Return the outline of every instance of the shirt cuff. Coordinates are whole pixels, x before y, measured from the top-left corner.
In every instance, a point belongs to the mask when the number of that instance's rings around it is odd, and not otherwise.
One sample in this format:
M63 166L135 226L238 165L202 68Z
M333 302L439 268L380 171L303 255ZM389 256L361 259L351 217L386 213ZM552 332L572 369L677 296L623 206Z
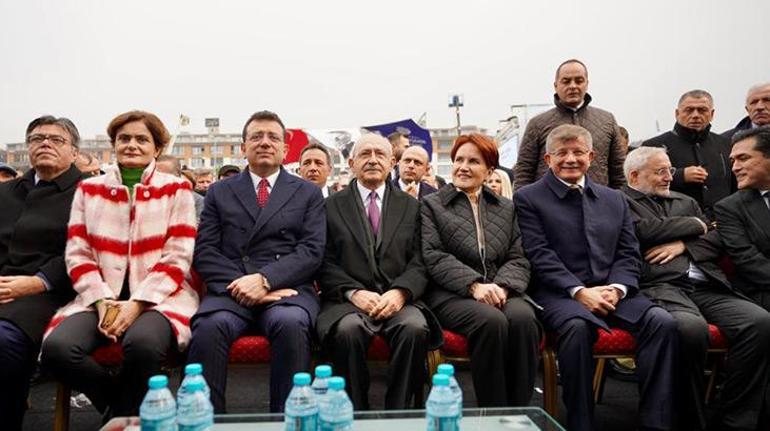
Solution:
M617 283L612 283L608 285L616 288L622 292L620 299L624 299L627 294L627 288L625 285Z
M571 297L574 298L575 294L580 290L586 287L584 286L578 286L570 288L569 287L568 291Z
M34 275L41 279L44 285L46 291L48 291L52 290L52 286L50 282L45 275L41 272L38 272Z
M352 300L351 299L354 293L360 289L351 289L344 292L344 294L345 298L349 301L352 302Z

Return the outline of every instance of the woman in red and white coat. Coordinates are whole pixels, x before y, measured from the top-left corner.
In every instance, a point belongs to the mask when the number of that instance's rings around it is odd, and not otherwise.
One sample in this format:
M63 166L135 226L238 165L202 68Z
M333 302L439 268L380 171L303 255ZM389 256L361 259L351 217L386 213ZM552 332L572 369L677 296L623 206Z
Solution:
M107 130L116 154L117 165L106 169L105 175L82 181L75 194L70 218L65 260L77 297L54 316L46 332L42 350L42 362L59 380L84 393L101 412L118 416L135 416L147 387L147 378L160 372L162 364L178 350L184 350L190 338L190 319L199 306L199 294L188 281L196 232L196 222L192 190L189 184L176 177L155 170L155 160L169 140L168 130L154 114L132 110L113 119ZM123 362L116 376L90 356L95 349L111 342L122 343ZM112 323L104 322L108 306L120 305L120 310Z

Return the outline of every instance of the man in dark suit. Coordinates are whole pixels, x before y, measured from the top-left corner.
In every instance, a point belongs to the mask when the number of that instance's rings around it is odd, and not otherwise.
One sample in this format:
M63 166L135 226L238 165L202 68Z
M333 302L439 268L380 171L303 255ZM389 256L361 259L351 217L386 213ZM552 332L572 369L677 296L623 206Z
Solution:
M26 131L29 160L32 166L23 176L0 185L0 200L4 208L0 212L0 383L0 420L3 429L20 430L26 406L30 378L35 368L44 330L57 309L70 301L74 294L63 256L67 239L67 227L73 197L82 174L73 164L78 151L79 132L69 119L44 116L31 121Z
M333 167L331 154L327 148L321 144L317 143L310 143L301 150L299 165L299 174L305 179L317 185L321 189L324 199L333 193L332 188L327 185L327 181L332 172Z
M374 335L383 335L390 348L390 355L385 402L386 409L407 409L411 393L424 384L426 350L441 345L441 333L436 320L419 300L427 286L427 277L420 251L420 215L418 202L385 181L394 161L388 140L378 135L366 134L354 146L349 164L356 177L346 189L331 196L327 201L327 242L323 265L318 275L323 300L317 330L326 352L331 356L335 371L349 382L348 391L356 409L368 409L369 374L366 365L367 349Z
M429 164L429 156L426 150L420 146L410 146L403 151L401 159L398 163L400 176L392 181L393 186L405 192L418 200L437 191L438 190L422 180L427 171Z
M597 184L586 175L593 156L591 134L580 126L562 125L553 129L546 139L545 161L550 169L543 178L521 189L514 195L524 248L533 268L532 298L543 307L542 320L546 328L558 333L557 349L570 430L594 430L591 382L593 371L592 346L598 336L597 329L609 329L610 325L629 331L638 340L637 371L640 383L640 429L670 429L673 417L673 375L677 341L675 320L664 310L655 306L647 299L637 295L640 256L628 207L622 193Z
M728 340L729 350L726 367L726 377L722 389L722 408L711 429L727 430L736 429L757 430L770 364L770 314L744 296L735 292L717 263L722 254L722 248L716 230L707 228L707 221L696 201L686 195L669 190L673 169L664 149L643 146L627 155L624 168L628 186L623 187L633 216L636 232L644 258L640 289L641 293L666 310L677 320L680 344L680 371L677 386L680 429L706 430L704 395L704 374L706 354L709 343L708 321L720 327Z
M722 133L722 136L730 140L732 139L734 135L743 130L770 125L770 81L765 83L757 84L751 87L747 92L745 108L748 115L741 120L734 128Z
M737 179L739 191L719 202L715 208L718 232L729 255L736 268L733 281L734 287L743 292L766 310L770 310L770 241L770 213L767 193L770 189L770 126L741 131L733 137L733 145L730 155L733 165L732 170Z
M292 386L292 377L295 372L309 370L311 336L320 303L313 287L313 277L322 260L326 234L324 204L320 189L315 185L288 173L281 166L287 147L285 140L285 127L277 115L266 110L252 114L244 127L241 149L248 159L248 168L238 175L212 184L207 193L195 247L194 267L209 289L192 323L192 337L188 360L203 363L204 375L211 388L211 399L217 413L226 412L225 395L228 355L232 343L250 327L269 338L271 349L270 408L273 413L283 411L284 402Z

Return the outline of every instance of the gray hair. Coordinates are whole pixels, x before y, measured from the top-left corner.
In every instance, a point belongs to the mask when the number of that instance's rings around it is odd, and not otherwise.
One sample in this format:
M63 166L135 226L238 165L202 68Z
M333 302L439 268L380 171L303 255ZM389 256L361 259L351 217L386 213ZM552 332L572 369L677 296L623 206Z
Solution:
M210 175L213 176L214 174L212 169L208 168L196 168L193 173L196 179L201 177Z
M365 133L356 141L352 149L350 156L351 159L355 158L362 144L374 144L382 147L382 148L386 153L388 157L392 157L393 153L391 144L390 144L389 140L376 133Z
M752 86L747 92L746 99L747 104L748 100L752 93L760 90L766 88L770 88L770 81L767 82L759 83Z
M704 98L708 99L713 106L714 102L712 95L708 92L704 90L699 89L695 89L686 92L681 96L679 100L677 105L681 105L683 101L687 98L691 98L698 99Z
M629 182L631 171L638 171L644 167L652 157L662 154L667 156L666 150L664 148L656 147L640 147L627 154L623 167L624 175Z
M27 127L25 136L25 140L28 139L32 131L38 127L45 125L55 125L60 127L66 131L71 137L71 143L75 148L79 148L80 136L78 129L71 120L65 117L56 117L49 115L44 115L33 120Z
M567 141L582 139L584 143L588 146L589 150L592 150L592 136L588 130L580 126L569 124L563 124L553 129L546 137L546 152L550 153L553 151L556 144Z

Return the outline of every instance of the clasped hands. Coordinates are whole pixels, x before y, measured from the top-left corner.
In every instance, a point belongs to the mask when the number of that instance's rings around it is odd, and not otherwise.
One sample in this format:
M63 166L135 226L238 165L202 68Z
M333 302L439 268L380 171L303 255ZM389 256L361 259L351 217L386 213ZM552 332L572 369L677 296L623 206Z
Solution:
M474 282L470 287L470 293L476 301L483 303L502 309L506 302L508 297L508 290L494 283L484 283Z
M355 306L375 320L383 320L389 318L402 309L406 302L408 295L404 289L396 288L389 290L382 294L362 289L358 289L351 295L350 300Z
M263 274L256 273L243 276L231 282L226 288L230 295L234 299L240 304L246 307L274 302L286 297L297 295L297 291L293 289L279 289L270 291Z
M610 313L615 311L615 308L622 296L621 290L613 286L605 285L601 286L585 287L580 289L575 293L574 298L576 300L593 313L602 316L606 316Z
M147 302L134 300L120 301L109 299L104 299L94 303L98 314L98 321L97 328L104 336L114 342L116 342L145 310L150 305ZM119 311L117 315L109 326L103 327L103 323L108 309L113 306L119 307Z

